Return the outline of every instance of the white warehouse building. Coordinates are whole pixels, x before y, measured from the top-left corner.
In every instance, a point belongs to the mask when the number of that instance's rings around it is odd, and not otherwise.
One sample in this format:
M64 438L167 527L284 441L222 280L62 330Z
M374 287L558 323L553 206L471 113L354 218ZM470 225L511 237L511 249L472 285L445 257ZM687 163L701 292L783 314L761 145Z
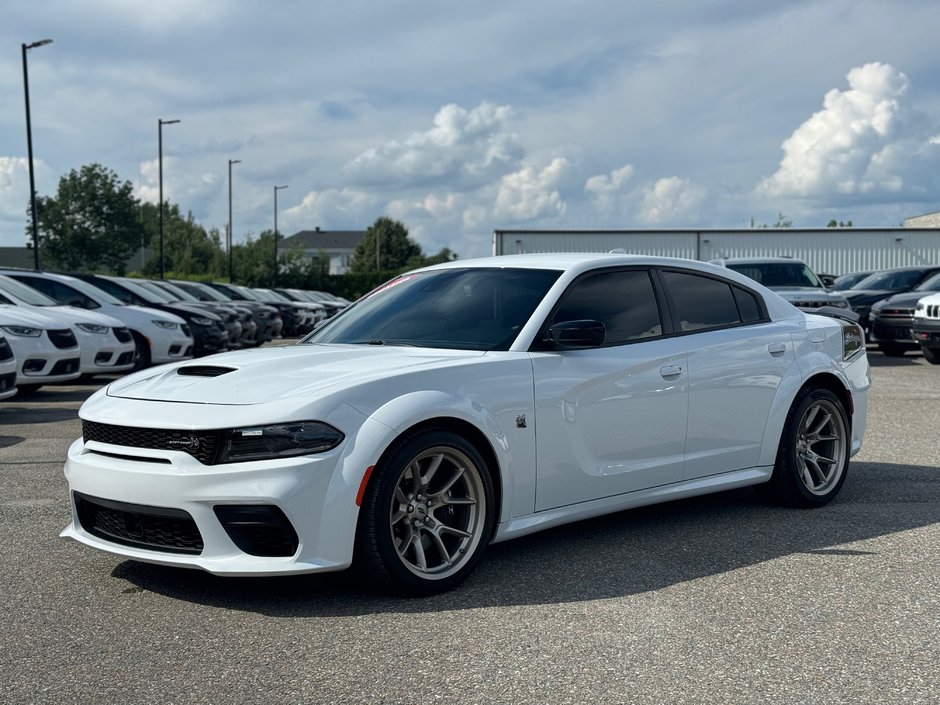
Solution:
M673 230L495 230L493 238L493 255L562 252L605 252L621 249L630 254L675 257L706 261L719 258L788 256L804 260L815 272L836 275L908 266L940 264L940 227L899 227L895 228L784 228Z

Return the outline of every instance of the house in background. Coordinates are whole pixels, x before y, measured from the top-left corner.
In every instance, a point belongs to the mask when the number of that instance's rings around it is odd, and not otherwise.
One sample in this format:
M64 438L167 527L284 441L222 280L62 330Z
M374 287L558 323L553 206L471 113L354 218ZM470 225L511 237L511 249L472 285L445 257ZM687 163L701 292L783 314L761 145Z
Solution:
M317 227L313 230L304 230L296 233L279 241L277 249L279 257L300 246L305 258L313 260L323 257L329 259L329 275L346 274L349 270L354 252L361 239L365 235L365 231L326 231Z

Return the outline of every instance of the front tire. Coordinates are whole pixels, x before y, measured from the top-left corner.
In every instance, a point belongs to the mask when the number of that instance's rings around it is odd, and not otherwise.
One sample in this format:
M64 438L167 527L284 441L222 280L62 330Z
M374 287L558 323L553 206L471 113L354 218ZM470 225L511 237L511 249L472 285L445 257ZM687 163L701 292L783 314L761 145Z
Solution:
M771 480L767 484L758 486L758 491L766 498L776 503L799 507L820 507L831 501L840 491L848 472L850 441L849 422L842 401L830 391L820 388L803 391L795 400L784 427Z
M924 358L931 364L940 365L940 348L934 348L922 347L922 353Z
M135 331L132 331L133 338L135 345L135 363L131 371L137 371L151 367L151 353L150 346L146 338Z
M357 536L354 565L371 584L380 584L394 592L408 596L422 596L450 590L464 580L474 569L493 533L496 511L490 471L478 450L461 436L441 429L425 429L396 442L376 467L363 499Z

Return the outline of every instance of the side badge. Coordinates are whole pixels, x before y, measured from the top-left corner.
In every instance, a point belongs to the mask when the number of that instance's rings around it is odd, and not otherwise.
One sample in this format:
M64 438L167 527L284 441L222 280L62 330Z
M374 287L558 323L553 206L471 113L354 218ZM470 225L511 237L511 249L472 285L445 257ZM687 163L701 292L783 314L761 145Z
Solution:
M527 428L527 424L525 414L517 415L516 422L517 428Z

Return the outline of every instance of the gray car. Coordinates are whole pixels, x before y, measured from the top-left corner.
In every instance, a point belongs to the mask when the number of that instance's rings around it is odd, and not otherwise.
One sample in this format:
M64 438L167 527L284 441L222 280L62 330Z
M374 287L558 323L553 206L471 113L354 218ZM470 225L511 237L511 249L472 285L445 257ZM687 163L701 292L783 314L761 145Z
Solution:
M851 308L845 296L824 286L818 276L801 260L788 257L766 258L733 258L712 260L713 263L743 274L769 288L798 308L810 310L828 306L847 309Z

